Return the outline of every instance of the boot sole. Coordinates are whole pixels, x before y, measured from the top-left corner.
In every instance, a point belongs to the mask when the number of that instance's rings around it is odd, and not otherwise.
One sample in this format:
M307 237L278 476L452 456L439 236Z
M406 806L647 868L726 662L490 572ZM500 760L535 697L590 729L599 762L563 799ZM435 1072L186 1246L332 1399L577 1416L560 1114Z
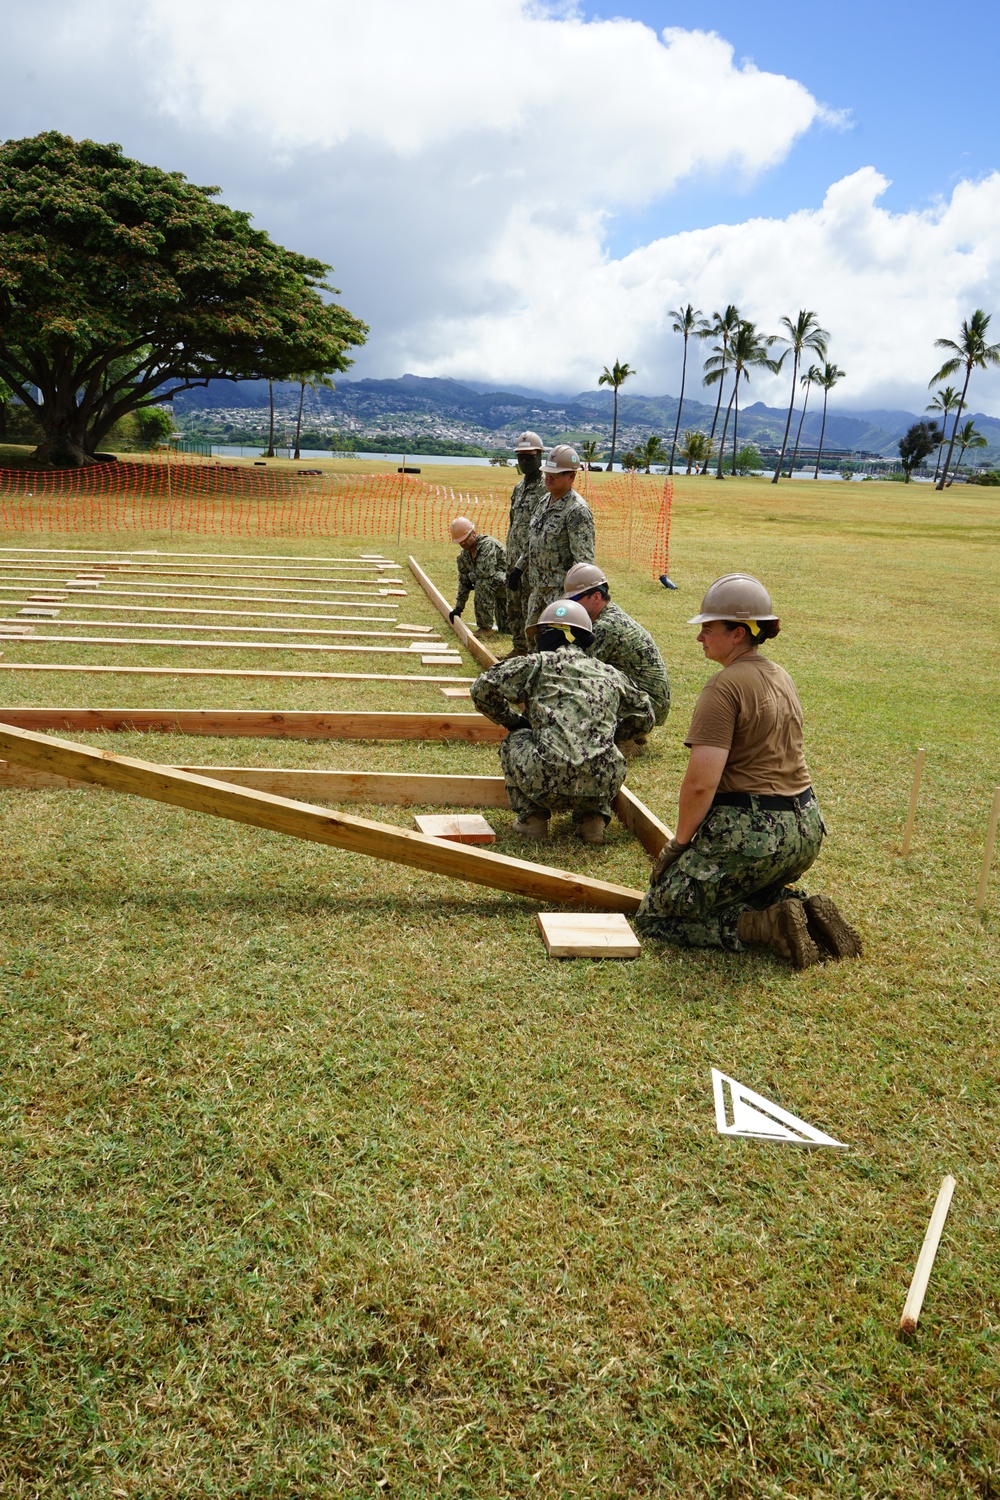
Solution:
M788 901L781 904L780 924L776 939L777 945L785 958L789 960L796 969L804 969L820 962L823 954L811 935L805 907L800 901Z
M847 923L832 900L824 895L809 897L804 904L809 933L822 950L835 959L856 958L862 956L862 945L858 932Z

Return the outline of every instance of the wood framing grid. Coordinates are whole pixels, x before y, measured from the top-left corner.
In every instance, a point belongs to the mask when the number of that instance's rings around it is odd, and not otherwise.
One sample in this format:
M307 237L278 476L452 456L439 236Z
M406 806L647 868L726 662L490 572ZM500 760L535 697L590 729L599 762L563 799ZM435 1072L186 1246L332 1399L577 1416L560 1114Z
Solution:
M274 565L285 562L304 563L320 566L335 564L364 564L369 567L397 569L400 565L380 554L360 554L355 557L322 557L279 554L233 554L174 552L164 552L157 549L139 549L110 551L97 549L27 548L1 547L0 558L12 555L30 560L38 554L81 559L96 557L111 559L111 565L128 564L132 558L200 559L212 562L233 561L244 563L259 561Z
M485 669L498 664L498 658L484 646L458 617L450 623L450 627L477 662ZM411 555L407 560L410 571L419 583L427 596L447 621L452 607Z
M323 844L536 899L605 911L635 912L641 900L642 892L470 846L457 844L192 773L107 752L0 723L0 756L31 770L50 773Z

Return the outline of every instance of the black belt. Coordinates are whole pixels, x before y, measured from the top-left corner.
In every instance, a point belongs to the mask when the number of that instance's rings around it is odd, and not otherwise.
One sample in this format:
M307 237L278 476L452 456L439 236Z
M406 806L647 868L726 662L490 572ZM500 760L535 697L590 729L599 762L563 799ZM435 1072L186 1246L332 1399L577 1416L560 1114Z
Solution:
M773 794L751 794L743 792L731 792L717 793L713 799L712 808L723 806L750 810L781 811L796 811L814 801L816 797L811 787L796 796L785 796Z

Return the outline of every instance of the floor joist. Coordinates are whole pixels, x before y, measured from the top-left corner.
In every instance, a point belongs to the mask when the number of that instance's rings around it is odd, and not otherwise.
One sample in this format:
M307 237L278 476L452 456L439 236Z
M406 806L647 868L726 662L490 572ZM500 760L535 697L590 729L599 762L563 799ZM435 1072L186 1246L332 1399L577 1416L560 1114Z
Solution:
M458 617L449 623L453 630L480 666L487 668L497 664L498 658L484 646ZM412 556L408 559L408 566L427 596L447 621L452 607Z
M379 574L372 578L360 577L323 577L307 574L303 575L285 572L273 574L259 571L244 573L233 570L213 571L193 568L179 569L148 567L134 567L121 570L110 570L110 576L141 579L164 578L191 578L209 581L218 578L229 580L259 580L267 582L301 582L315 584L348 584L357 589L370 589L401 583L403 579L391 579ZM35 564L43 572L74 576L81 571L72 564L54 563ZM17 570L26 565L0 561L0 578L22 576Z
M323 596L302 595L302 590L292 590L294 597L284 597L270 589L263 593L219 591L205 593L177 591L164 584L132 590L105 587L104 583L80 584L38 579L20 583L2 579L0 585L8 593L64 592L70 597L82 597L89 601L96 596L115 598L177 599L196 602L218 600L225 603L281 603L287 605L312 605L326 607L390 611L398 609L398 604L387 602L388 592L383 589L376 600L368 595L353 595L350 590L335 592L335 597L327 597L328 591L323 591Z
M536 900L607 911L634 912L643 896L639 891L498 854L485 849L445 841L338 812L204 777L0 724L0 756L24 766L195 811L505 891Z
M218 668L201 668L174 666L131 666L106 664L94 665L83 664L15 663L0 660L0 671L60 672L67 673L187 677L213 677L273 680L363 681L427 684L450 684L469 683L475 680L468 677L395 674L320 672L285 670Z
M134 549L130 551L111 551L96 549L18 548L0 546L0 556L12 555L25 556L29 560L36 554L75 558L100 557L113 559L127 564L130 559L203 559L209 561L263 562L277 565L284 562L305 563L316 566L328 566L332 564L362 565L384 569L398 568L398 564L380 555L359 555L352 557L316 557L280 554L229 554L162 551L155 549Z
M156 606L115 603L104 604L87 595L61 593L56 597L55 591L31 590L28 599L50 595L49 602L62 611L78 612L83 609L106 612L123 611L143 614L223 617L227 620L246 619L287 620L314 622L334 621L373 624L393 624L396 631L404 632L411 627L396 623L391 616L332 615L267 611L238 611L223 609L190 608L174 606ZM28 600L0 598L0 606L23 608ZM73 620L72 624L98 625L124 622ZM246 629L250 627L227 625L206 628ZM355 635L357 631L334 631L321 633ZM165 627L155 621L157 628L185 628L172 625ZM416 629L421 633L431 628L422 625Z
M41 708L19 707L0 708L0 722L38 732L48 730L84 732L142 732L175 733L201 736L306 739L462 741L468 743L497 742L505 737L506 730L477 713L319 712L300 710L278 710L94 708Z
M31 644L70 644L90 646L124 645L162 647L180 649L279 651L291 653L351 654L358 655L388 654L414 656L414 652L409 645L387 646L362 646L290 641L175 640L156 638L93 637L85 636L40 634L37 630L27 638L22 632L13 633L3 630L4 622L0 622L0 641L14 642L27 640ZM43 620L31 621L38 629L49 623ZM431 643L427 643L422 649L430 649Z

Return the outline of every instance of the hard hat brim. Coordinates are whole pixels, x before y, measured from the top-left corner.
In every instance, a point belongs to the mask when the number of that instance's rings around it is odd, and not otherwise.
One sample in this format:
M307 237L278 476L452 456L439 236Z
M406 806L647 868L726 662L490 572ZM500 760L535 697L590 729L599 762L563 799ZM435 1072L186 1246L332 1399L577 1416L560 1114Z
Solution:
M717 621L730 621L734 623L745 623L751 620L758 622L778 620L780 617L774 614L747 614L743 615L733 612L723 613L701 613L689 619L686 623L693 624L702 624Z

